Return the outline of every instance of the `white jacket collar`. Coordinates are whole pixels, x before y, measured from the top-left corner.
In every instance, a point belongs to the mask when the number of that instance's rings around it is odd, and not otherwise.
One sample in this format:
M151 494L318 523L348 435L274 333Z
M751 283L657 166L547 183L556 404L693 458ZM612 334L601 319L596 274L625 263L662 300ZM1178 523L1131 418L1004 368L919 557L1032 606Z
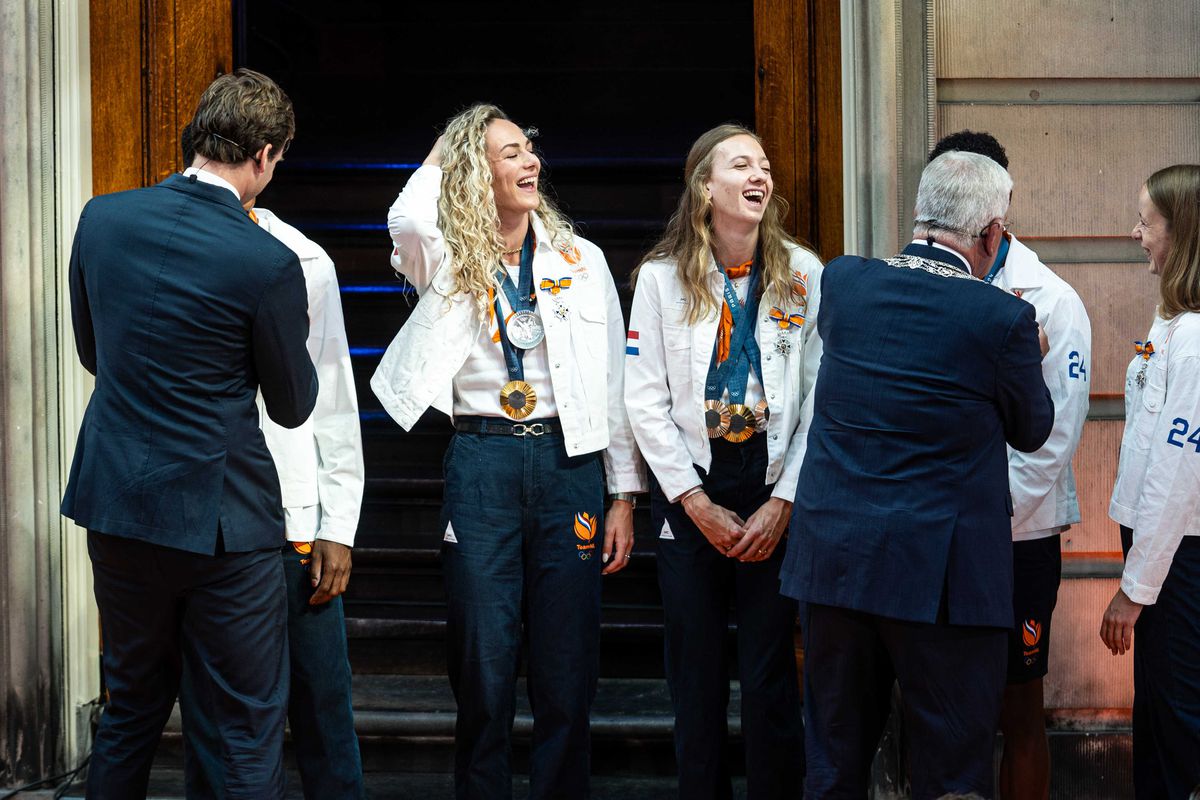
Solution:
M1038 256L1014 236L1011 236L1009 250L1003 269L1006 274L1006 284L1009 289L1034 289L1042 287L1044 283L1043 274L1039 268L1040 260Z

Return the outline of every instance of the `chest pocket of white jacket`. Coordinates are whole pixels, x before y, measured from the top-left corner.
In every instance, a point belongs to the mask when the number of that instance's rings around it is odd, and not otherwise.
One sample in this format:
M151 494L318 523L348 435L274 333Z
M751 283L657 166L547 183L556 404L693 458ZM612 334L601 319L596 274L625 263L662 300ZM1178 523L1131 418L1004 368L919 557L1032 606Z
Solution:
M1135 423L1134 442L1139 451L1149 449L1153 435L1164 405L1166 391L1165 370L1151 365L1147 372L1147 383L1141 398L1141 407L1138 411L1138 417Z
M669 385L676 389L674 394L690 385L691 379L691 343L693 328L686 326L663 325L662 333L665 359L665 368Z
M575 351L579 354L582 346L582 352L595 359L594 367L606 372L607 342L606 314L604 308L594 304L582 304L578 309L576 323L572 329L572 335L575 340Z

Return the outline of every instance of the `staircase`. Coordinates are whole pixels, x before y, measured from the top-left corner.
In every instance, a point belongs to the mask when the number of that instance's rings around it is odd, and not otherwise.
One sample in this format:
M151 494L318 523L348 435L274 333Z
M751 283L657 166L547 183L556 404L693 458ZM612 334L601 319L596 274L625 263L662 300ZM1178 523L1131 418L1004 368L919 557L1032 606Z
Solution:
M295 160L285 164L262 203L324 246L337 265L360 403L367 479L350 588L344 597L355 712L369 798L452 797L455 705L445 670L445 600L440 568L441 459L452 431L446 416L430 411L406 434L382 411L368 384L381 354L416 302L415 293L391 274L385 212L416 164L353 164ZM670 699L662 671L662 616L647 509L635 512L636 545L628 568L603 580L600 681L592 719L593 797L597 800L659 800L676 797ZM554 186L583 233L604 249L628 309L627 277L673 207L683 165L662 158L613 161L569 159L554 163ZM151 782L151 798L183 799L182 740L177 709L160 745ZM518 706L513 743L515 797L526 797L531 718L522 678L517 688ZM731 681L729 760L738 772L741 758L738 685ZM617 217L604 215L613 185L633 186ZM289 797L301 798L298 774L288 749ZM339 187L337 217L329 219L329 196ZM744 797L744 780L737 778L736 796ZM82 797L80 786L66 797Z
M451 433L447 418L433 410L409 434L384 415L367 384L381 351L404 320L415 297L390 276L384 213L413 166L353 167L354 207L340 209L347 218L375 220L367 230L357 224L309 224L309 235L325 243L338 265L359 390L368 478L351 587L346 596L349 645L354 674L356 718L367 773L378 797L415 797L424 787L437 788L434 796L448 796L452 786L454 705L445 670L445 602L439 562L440 543L441 458ZM671 702L662 675L662 617L646 510L636 514L637 542L629 567L604 581L601 641L601 678L592 721L596 798L673 797L674 793ZM628 274L661 227L677 196L681 163L664 159L625 160L567 159L551 163L551 184L584 233L604 249L619 285L626 285ZM319 204L331 170L321 164L297 164L288 173L286 218L306 227L307 196ZM531 718L521 684L514 736L514 765L518 798L525 791ZM736 683L731 721L737 747ZM620 204L612 202L613 187L626 187Z

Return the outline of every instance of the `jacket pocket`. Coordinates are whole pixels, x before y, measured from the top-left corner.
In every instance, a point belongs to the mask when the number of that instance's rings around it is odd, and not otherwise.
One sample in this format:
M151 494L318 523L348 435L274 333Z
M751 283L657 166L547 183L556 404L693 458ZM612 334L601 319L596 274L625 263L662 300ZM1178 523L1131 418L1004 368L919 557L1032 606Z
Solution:
M1135 423L1133 442L1138 450L1143 451L1149 449L1154 431L1165 403L1166 388L1163 370L1152 367L1147 371L1147 384L1142 394L1141 401L1141 407L1137 409L1137 417Z
M691 327L683 326L663 325L662 332L665 360L665 369L673 397L686 396L691 390L691 347L693 331Z
M572 336L578 338L582 343L583 349L590 355L598 359L607 372L607 366L604 362L607 358L608 349L607 328L607 316L604 308L598 303L584 304L578 308L577 323L572 331Z

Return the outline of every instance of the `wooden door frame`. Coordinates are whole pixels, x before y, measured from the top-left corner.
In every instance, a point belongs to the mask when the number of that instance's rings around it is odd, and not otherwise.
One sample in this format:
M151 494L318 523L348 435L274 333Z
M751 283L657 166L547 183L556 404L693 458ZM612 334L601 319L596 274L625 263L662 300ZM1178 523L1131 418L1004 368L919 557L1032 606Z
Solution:
M791 204L786 226L793 233L813 246L825 261L844 252L842 142L841 13L840 0L754 0L754 17L756 64L755 110L757 131L764 140L775 180L775 191Z
M90 34L91 52L93 188L95 195L155 184L184 166L180 164L179 132L192 115L201 92L216 77L233 69L233 0L193 0L185 4L179 0L92 0Z

